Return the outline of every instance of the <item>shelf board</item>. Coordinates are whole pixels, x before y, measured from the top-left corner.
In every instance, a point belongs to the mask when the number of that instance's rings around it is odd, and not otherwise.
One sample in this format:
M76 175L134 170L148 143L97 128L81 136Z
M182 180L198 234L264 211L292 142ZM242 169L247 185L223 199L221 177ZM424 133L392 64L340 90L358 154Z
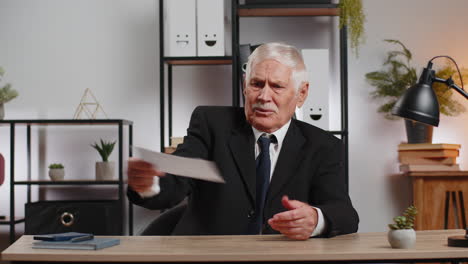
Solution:
M227 65L232 64L232 57L230 56L224 56L222 57L164 57L164 61L168 64L173 65Z
M125 125L133 125L133 122L128 120L122 119L14 119L10 120L0 120L0 125L14 124L25 125L116 125L120 124Z
M34 180L30 181L15 181L14 184L17 185L118 185L120 181L116 180L105 181L87 180L66 180L60 181L40 180Z
M413 171L409 172L403 173L404 174L411 177L468 177L468 171L425 171L427 172L419 171Z
M4 219L0 219L0 225L9 225L10 223L10 219L11 218L7 217ZM16 223L14 224L20 223L25 221L25 219L20 217L15 217L14 223Z
M238 8L238 15L241 17L266 17L289 16L339 16L340 10L337 5L332 4L322 5L316 4L318 5L240 5Z

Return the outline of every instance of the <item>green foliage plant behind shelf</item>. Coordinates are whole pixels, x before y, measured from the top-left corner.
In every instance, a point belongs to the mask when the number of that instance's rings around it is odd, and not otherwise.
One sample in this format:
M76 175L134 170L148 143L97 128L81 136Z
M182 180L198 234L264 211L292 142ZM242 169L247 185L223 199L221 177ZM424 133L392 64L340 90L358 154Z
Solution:
M108 158L112 152L114 148L116 141L112 142L106 142L101 139L100 141L100 145L99 145L96 143L95 143L91 146L96 149L99 153L103 160L103 162L107 162L108 160Z
M54 164L50 164L48 168L51 169L62 169L65 167L60 163L52 163Z
M0 104L6 103L18 96L18 92L15 90L11 88L11 84L10 83L6 83L1 89L0 87ZM3 77L5 72L3 68L1 66L0 69L0 81L1 81Z
M452 98L453 93L454 95L454 90L450 88L446 85L441 83L434 83L432 86L435 92L438 99L440 113L441 113L447 116L456 116L466 111L466 108L460 103ZM454 81L457 85L461 87L460 77L456 70L448 60L445 65L441 68L436 71L436 77L444 79L447 79L452 76ZM468 71L465 69L460 69L462 77L464 84L468 79Z
M376 89L371 92L371 96L376 99L385 99L386 101L378 108L378 112L384 113L385 117L390 120L396 120L400 118L391 115L391 111L397 100L402 96L406 89L416 84L418 80L416 69L411 66L412 54L403 43L397 40L386 39L385 42L398 45L399 49L389 51L383 64L384 70L370 72L365 75L367 82ZM465 111L465 108L451 97L453 91L444 84L434 83L433 87L439 102L439 109L442 114L450 116L455 116ZM436 71L437 77L446 79L456 72L451 65L447 64L441 69ZM454 80L458 85L459 79L456 73ZM466 71L463 75L464 81L467 76Z
M407 208L403 214L403 216L398 216L393 219L394 223L388 225L390 229L394 230L405 229L412 229L414 226L414 222L417 212L418 214L416 207L412 205Z
M340 0L339 4L340 12L340 29L344 26L348 27L350 43L350 47L358 58L359 52L358 48L360 44L363 44L365 40L364 35L365 31L364 30L365 15L363 9L362 0Z

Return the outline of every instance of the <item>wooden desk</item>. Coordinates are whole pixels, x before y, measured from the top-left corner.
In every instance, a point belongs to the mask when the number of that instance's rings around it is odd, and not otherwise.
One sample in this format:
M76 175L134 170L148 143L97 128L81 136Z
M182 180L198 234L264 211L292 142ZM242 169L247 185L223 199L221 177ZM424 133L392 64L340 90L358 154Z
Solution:
M2 260L11 261L39 261L48 262L55 261L64 262L68 261L107 262L267 262L275 261L292 262L296 261L329 263L348 262L409 262L414 261L423 262L440 261L451 262L468 260L468 250L464 248L447 247L447 236L464 234L464 230L440 230L438 231L418 231L416 246L412 249L391 249L387 241L386 233L365 233L340 236L328 239L310 239L306 241L292 241L280 235L248 236L186 236L144 237L140 236L128 237L120 237L121 245L96 251L35 249L31 249L32 236L23 236L2 253Z
M444 171L442 172L411 172L406 174L412 178L413 188L413 202L419 212L415 220L415 228L418 230L434 230L443 229L466 228L468 208L463 201L468 200L468 171Z

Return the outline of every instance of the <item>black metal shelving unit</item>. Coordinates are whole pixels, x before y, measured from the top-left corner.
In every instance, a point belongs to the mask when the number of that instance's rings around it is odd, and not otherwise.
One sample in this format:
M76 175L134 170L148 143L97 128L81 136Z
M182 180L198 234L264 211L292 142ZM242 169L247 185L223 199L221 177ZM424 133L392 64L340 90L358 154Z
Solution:
M124 219L124 207L125 197L124 188L123 165L124 160L123 153L123 132L124 126L128 126L128 150L129 156L132 156L133 122L128 120L118 119L96 119L92 120L62 119L42 119L38 120L0 120L0 126L9 126L10 130L10 215L5 219L0 221L0 225L10 225L9 233L10 239L10 243L13 243L15 239L15 225L24 222L24 218L15 217L15 186L20 185L27 186L27 202L31 203L31 186L36 185L74 186L79 185L109 185L118 187L118 195L120 218ZM118 180L103 181L81 180L47 181L49 180L31 180L31 126L56 126L58 125L106 125L117 126L118 134ZM26 126L27 168L27 180L23 181L19 181L15 180L15 130L17 126ZM129 234L133 235L133 206L129 202L128 209L128 216ZM123 236L123 224L120 231Z
M232 0L231 4L232 24L232 57L191 57L187 58L179 57L174 57L170 58L164 57L164 47L163 0L160 0L159 12L160 46L160 121L161 151L164 152L165 136L165 120L166 116L165 99L165 64L168 64L168 118L169 138L172 134L172 65L198 65L229 64L227 63L214 63L213 60L222 61L231 61L232 67L232 106L241 106L241 101L239 87L239 56L238 52L239 48L239 19L242 17L287 17L334 16L339 16L339 4L301 4L253 5L239 4L239 0ZM347 43L347 28L344 27L340 29L339 37L340 47L340 72L341 130L337 131L328 131L334 134L340 136L344 144L345 152L345 164L346 186L349 187L349 145L348 122L348 71L347 66L348 62Z
M167 89L168 93L167 97L168 101L168 105L167 109L168 115L168 129L169 127L168 135L169 139L172 135L172 70L173 66L204 65L227 65L232 64L232 56L223 56L221 57L162 57L160 64L160 117L161 115L160 124L160 128L161 152L164 152L165 132L165 110L166 112L165 103L165 76L166 78L165 69L167 64L167 78L168 82ZM160 43L161 47L163 47L164 40L161 36ZM162 23L162 19L160 16L160 23ZM160 0L161 3L164 0Z

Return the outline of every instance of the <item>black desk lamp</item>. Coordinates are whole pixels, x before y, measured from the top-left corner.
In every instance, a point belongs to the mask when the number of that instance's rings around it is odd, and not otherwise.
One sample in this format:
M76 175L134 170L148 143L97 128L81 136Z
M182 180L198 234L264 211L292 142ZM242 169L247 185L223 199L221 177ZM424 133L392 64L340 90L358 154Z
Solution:
M439 123L439 104L435 93L432 87L433 82L445 83L449 88L453 88L468 100L468 96L467 92L455 84L451 77L445 80L435 76L435 72L432 68L432 61L437 58L441 57L445 57L453 61L460 77L463 88L463 80L458 66L454 60L448 56L436 56L429 61L427 66L423 71L417 84L409 88L398 100L392 110L392 114L398 116L416 121L437 127Z
M463 88L463 82L461 74L457 64L453 59L447 56L436 56L429 61L427 66L423 71L417 84L409 88L398 100L392 110L392 114L398 116L416 121L437 127L439 123L439 105L436 94L432 88L433 82L445 83L448 87L453 88L468 100L468 96L467 92L455 84L451 77L445 80L435 76L435 72L432 68L432 61L437 58L442 57L446 57L453 61L460 76L461 83ZM448 246L459 247L468 247L468 229L466 229L466 234L463 236L453 236L448 238Z

